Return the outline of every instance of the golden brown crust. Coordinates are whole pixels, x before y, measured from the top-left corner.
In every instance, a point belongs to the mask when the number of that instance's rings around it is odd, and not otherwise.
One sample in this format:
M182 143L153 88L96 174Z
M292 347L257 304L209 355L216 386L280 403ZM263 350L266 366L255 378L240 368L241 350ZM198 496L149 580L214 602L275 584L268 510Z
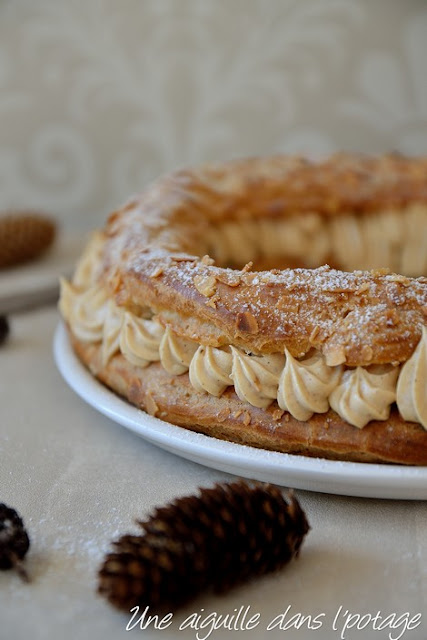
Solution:
M77 340L70 334L74 348L79 357L101 381L135 405L160 418L174 424L218 438L252 446L284 452L335 459L365 462L398 463L409 465L427 465L427 432L418 424L405 422L394 408L388 421L373 421L363 429L358 429L346 423L331 410L327 413L314 415L306 422L301 422L284 412L274 403L267 409L259 409L241 401L230 387L220 399L195 391L190 384L187 373L178 377L168 374L157 362L144 369L134 367L121 355L116 355L105 367L101 363L100 345L94 344L85 344Z
M375 217L376 213L393 209L401 215L410 204L427 205L427 159L410 159L394 155L376 159L342 154L320 163L281 157L244 160L190 171L179 171L160 180L109 218L105 233L98 285L108 290L117 305L138 315L153 314L175 333L205 346L233 345L257 354L289 352L299 358L314 348L323 353L327 365L368 366L372 364L403 363L412 356L427 320L427 277L411 278L381 270L345 272L325 266L314 269L300 268L252 272L250 265L239 270L221 267L204 254L210 253L210 232L226 222L285 219L314 212L328 221L347 214ZM106 366L102 366L99 343L85 343L72 336L73 345L80 358L104 383L136 405L169 422L216 437L273 450L344 460L427 465L427 432L420 425L403 421L395 407L387 421L371 421L363 430L350 425L331 410L302 423L280 409L275 401L268 409L259 409L240 400L231 386L219 398L193 390L187 374L172 376L157 362L143 369L132 366L122 355L115 355Z
M293 356L301 356L314 346L326 356L328 364L342 362L350 366L404 362L411 356L421 336L421 329L427 318L427 277L410 278L381 271L345 273L325 267L253 273L221 268L202 258L209 248L204 244L208 229L224 220L283 216L316 210L327 217L338 216L348 211L365 214L389 207L404 207L410 202L427 203L427 159L409 159L394 155L378 158L340 155L322 163L280 157L244 160L218 166L210 166L194 171L181 171L160 180L141 195L111 216L106 231L107 240L104 256L104 282L115 296L118 304L131 308L148 306L180 335L214 346L230 343L258 353L283 352L286 347Z

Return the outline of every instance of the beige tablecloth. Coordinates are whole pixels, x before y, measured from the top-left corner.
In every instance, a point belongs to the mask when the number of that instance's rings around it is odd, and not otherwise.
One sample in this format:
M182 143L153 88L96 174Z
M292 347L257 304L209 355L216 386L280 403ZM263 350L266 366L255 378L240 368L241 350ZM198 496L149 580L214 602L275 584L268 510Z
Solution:
M126 630L131 616L118 613L96 594L96 572L110 541L122 533L135 529L134 518L146 516L155 506L232 476L187 461L157 448L97 413L80 399L65 385L52 360L52 337L58 318L56 310L49 308L11 317L12 336L0 352L0 499L18 509L26 523L32 542L27 562L33 583L26 585L13 572L0 572L0 639L118 640L128 637L191 639L240 637L247 638L337 640L398 638L425 640L427 636L427 503L351 498L297 491L312 526L299 558L281 572L256 580L222 597L205 594L182 611L175 613L166 629ZM236 630L211 629L213 614L237 614L242 607ZM258 613L258 624L251 630L242 623L242 612L247 609L246 619ZM200 614L198 625L180 629L191 614ZM344 627L358 623L363 629ZM405 623L412 619L413 630Z

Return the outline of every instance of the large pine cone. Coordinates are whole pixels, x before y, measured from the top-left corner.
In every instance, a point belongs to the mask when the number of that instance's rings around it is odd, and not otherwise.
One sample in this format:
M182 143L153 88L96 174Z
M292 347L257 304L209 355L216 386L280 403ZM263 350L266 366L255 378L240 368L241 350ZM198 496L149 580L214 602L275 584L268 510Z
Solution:
M309 527L306 517L297 500L291 492L288 503L278 488L271 485L249 485L243 481L230 484L217 485L212 489L202 489L199 496L183 497L164 507L158 508L149 520L139 523L146 533L141 536L124 536L114 543L115 551L107 555L99 573L99 592L118 608L128 610L135 606L148 606L157 610L170 610L185 603L207 587L219 592L226 591L236 584L255 576L279 569L297 555Z

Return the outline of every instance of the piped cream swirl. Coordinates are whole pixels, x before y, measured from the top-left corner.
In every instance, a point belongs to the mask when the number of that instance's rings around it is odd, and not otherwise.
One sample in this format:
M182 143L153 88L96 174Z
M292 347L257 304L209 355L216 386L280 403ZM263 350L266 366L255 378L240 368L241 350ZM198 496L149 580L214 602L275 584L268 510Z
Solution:
M233 358L231 377L233 381L236 393L241 400L249 402L251 405L262 408L268 407L276 398L280 375L284 365L285 360L285 356L281 354L274 354L262 356L250 355L232 346L231 350Z
M76 266L73 278L73 285L81 289L86 289L96 284L102 265L101 256L105 242L104 235L100 232L94 232L91 236L89 241L81 257Z
M85 342L99 342L103 340L104 332L104 325L109 301L107 292L105 289L94 286L80 293L71 283L61 279L61 290L60 309L64 316L69 322L77 338Z
M160 355L159 350L162 337L164 332L163 328L157 321L139 318L129 312L125 312L124 321L120 335L120 349L125 358L132 364L144 368L151 363L160 359Z
M163 328L157 320L140 318L116 306L106 289L95 285L84 288L62 280L59 307L76 337L84 342L101 343L103 365L119 351L135 366L145 367L150 363L160 360L163 367L172 375L179 375L189 371L190 382L195 389L217 396L221 395L227 386L233 385L240 399L260 408L267 408L276 398L280 407L299 420L308 420L313 413L322 413L328 410L328 405L348 423L361 428L372 420L385 420L389 417L391 404L396 400L401 415L406 420L421 423L427 430L427 403L425 397L425 382L427 375L427 328L423 327L422 338L411 358L400 368L389 365L350 369L328 366L319 351L313 356L298 360L289 354L251 355L232 345L220 349L201 345L192 340L185 339L174 333L170 327ZM84 271L86 276L91 279L89 266Z
M337 385L342 373L342 366L330 367L326 365L325 360L319 352L298 362L286 349L286 362L280 377L277 398L278 403L281 408L287 411L298 420L304 421L309 419L314 413L323 413L329 410L328 398L331 392Z
M397 404L400 413L405 420L419 423L427 430L427 391L426 387L427 373L427 327L423 326L422 331L422 336L414 352L411 357L403 366L399 378L397 388Z
M228 386L232 385L232 381L230 377L232 369L232 356L229 348L216 348L209 346L200 345L193 357L190 364L189 373L190 382L197 391L203 391L215 396L219 397Z
M180 375L188 371L192 358L199 345L195 342L180 337L172 331L170 327L167 327L161 341L159 350L161 363L168 373L175 375Z
M111 299L108 303L104 322L102 346L102 364L105 366L109 361L120 349L120 337L124 314L123 310L116 306Z
M396 386L399 369L390 365L373 365L368 369L361 367L357 367L344 372L338 385L332 392L329 399L330 406L342 419L359 428L363 428L370 420L388 420L391 404L396 400Z
M60 295L58 305L59 310L63 318L67 320L70 324L74 331L74 324L72 321L72 317L74 308L76 301L77 293L75 287L68 281L62 277L60 279Z

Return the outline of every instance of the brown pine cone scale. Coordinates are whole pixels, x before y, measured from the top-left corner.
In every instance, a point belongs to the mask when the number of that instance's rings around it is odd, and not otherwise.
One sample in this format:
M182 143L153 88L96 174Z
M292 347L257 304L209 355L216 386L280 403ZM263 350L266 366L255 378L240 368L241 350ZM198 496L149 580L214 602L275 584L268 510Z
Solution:
M249 579L281 568L298 554L303 540L309 528L306 516L292 493L285 500L280 489L272 485L250 485L244 482L217 485L212 489L200 489L200 495L183 497L164 507L158 508L147 521L139 522L145 533L139 536L125 535L114 543L115 550L107 555L100 570L98 591L119 609L128 610L135 606L147 606L158 611L171 611L191 600L202 590L211 589L218 593L227 591L235 585Z
M56 233L56 226L54 221L47 217L36 213L16 213L0 216L0 268L4 268L14 266L37 258L43 254L52 244Z
M17 569L19 573L24 580L28 581L28 576L21 562L25 556L30 546L30 540L24 526L23 520L15 510L3 503L0 503L0 570Z

